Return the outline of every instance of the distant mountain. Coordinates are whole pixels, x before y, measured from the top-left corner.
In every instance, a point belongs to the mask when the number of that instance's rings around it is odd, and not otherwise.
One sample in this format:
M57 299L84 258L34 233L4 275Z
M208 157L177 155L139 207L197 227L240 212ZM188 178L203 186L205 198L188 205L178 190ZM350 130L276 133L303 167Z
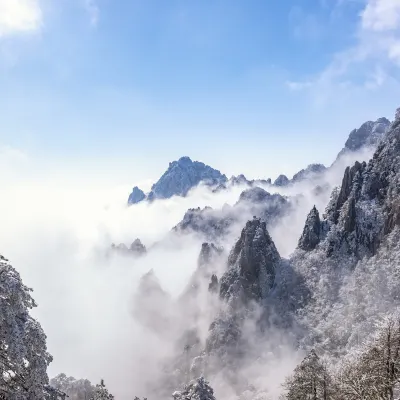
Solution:
M282 174L274 181L274 186L282 187L287 186L290 182L287 176Z
M205 240L218 242L231 234L238 234L242 223L255 216L260 218L270 226L277 222L281 217L289 212L295 199L290 199L279 194L271 194L265 190L259 187L252 187L245 190L240 194L239 199L234 206L225 205L222 209L213 209L209 207L193 209L189 209L185 214L182 220L171 230L176 233L195 233Z
M386 118L382 117L375 121L368 121L362 124L359 129L354 129L349 135L348 139L345 144L344 148L338 153L337 159L349 152L354 152L359 150L365 147L370 147L375 148L384 135L387 131L390 125L390 121Z
M327 168L322 164L309 164L307 168L303 169L294 175L291 181L292 183L296 183L304 180L316 177L325 172Z
M128 201L128 205L131 205L136 204L144 200L146 197L145 193L140 189L136 186L135 186L132 191L132 192L129 196Z
M186 196L189 191L201 182L210 186L215 186L227 183L227 177L217 170L201 162L193 161L188 157L182 157L177 161L171 162L167 170L156 183L152 186L151 191L146 197L150 201L157 199L166 199L175 196ZM137 203L145 199L144 194L139 188L135 187L128 200L129 205Z

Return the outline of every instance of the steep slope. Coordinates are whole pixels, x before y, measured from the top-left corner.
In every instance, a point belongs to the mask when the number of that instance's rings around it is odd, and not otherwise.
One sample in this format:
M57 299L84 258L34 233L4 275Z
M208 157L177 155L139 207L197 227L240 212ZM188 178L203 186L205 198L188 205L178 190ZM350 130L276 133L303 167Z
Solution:
M375 121L368 121L362 124L359 129L354 129L349 135L348 139L345 144L344 148L338 153L337 159L350 152L355 152L365 147L376 148L377 145L389 128L390 124L389 120L383 117Z
M144 192L136 186L135 186L132 191L132 192L129 196L128 201L128 205L133 205L138 203L144 200L146 196Z
M304 279L311 294L310 300L305 307L298 312L300 322L310 332L301 340L305 346L313 346L317 344L332 355L338 354L353 345L373 329L374 321L379 315L378 310L390 310L399 302L396 290L400 289L400 273L398 265L400 247L398 243L400 220L400 117L398 113L396 119L376 150L372 159L367 163L358 163L346 169L340 189L334 190L330 201L322 220L314 207L310 213L297 249L290 260L292 266ZM351 324L357 327L357 340L352 333ZM341 323L345 314L349 326Z

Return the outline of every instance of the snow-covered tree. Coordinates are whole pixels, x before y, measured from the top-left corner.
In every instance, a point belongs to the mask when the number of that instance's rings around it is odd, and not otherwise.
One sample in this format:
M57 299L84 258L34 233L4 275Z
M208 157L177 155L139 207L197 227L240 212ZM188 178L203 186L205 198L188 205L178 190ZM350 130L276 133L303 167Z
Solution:
M389 316L383 320L379 327L375 338L369 343L365 347L364 351L357 357L353 363L347 362L339 375L338 386L344 398L351 400L371 399L378 399L393 400L399 394L400 372L400 319L396 316Z
M187 385L183 391L178 391L174 392L172 396L173 396L174 400L215 400L214 394L213 390L207 381L202 377L194 380Z
M104 382L104 380L101 380L100 384L97 384L95 388L94 393L90 400L113 400L114 398L114 396L108 392L108 390L105 385Z
M91 398L94 394L95 387L91 383L88 379L76 379L72 377L68 377L63 372L50 380L50 385L54 388L63 392L67 394L69 400L86 400Z
M47 368L52 359L46 348L46 337L39 323L29 315L29 310L37 306L30 294L32 290L24 285L19 274L8 262L4 257L0 255L0 395L11 400L39 400L45 397L45 388L48 383Z
M328 400L332 398L332 380L325 366L313 349L296 368L293 375L287 379L285 383L286 395L286 400Z

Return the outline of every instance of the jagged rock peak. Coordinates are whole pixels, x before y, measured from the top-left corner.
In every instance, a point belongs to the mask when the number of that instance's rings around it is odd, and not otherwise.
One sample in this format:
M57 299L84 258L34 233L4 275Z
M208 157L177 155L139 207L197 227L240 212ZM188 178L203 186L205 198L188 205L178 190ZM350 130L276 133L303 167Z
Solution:
M130 247L130 251L131 251L137 254L137 255L141 255L146 254L147 251L145 246L144 246L139 238L138 238L134 240Z
M167 170L156 183L152 186L152 190L149 195L150 199L163 198L169 198L176 195L179 196L185 196L190 190L201 182L207 185L217 185L226 183L228 178L220 172L201 162L193 161L188 157L182 157L177 161L171 162Z
M277 186L281 187L286 186L288 185L290 181L289 180L286 175L281 174L274 182L274 185Z
M254 182L253 181L249 181L243 174L241 174L237 176L233 176L229 179L229 183L233 186L240 185L250 185Z
M350 134L348 139L345 144L345 148L352 151L358 151L361 147L366 146L376 145L378 141L390 126L390 121L385 118L379 118L376 122L368 121L361 125L360 129L354 129Z
M346 168L342 182L341 188L339 194L336 205L336 212L338 212L349 197L353 187L353 181L356 176L360 176L361 172L366 168L366 162L360 163L357 160L351 168L349 167ZM338 213L335 217L336 221L337 219Z
M374 121L368 121L364 123L357 129L351 131L343 149L339 152L337 159L343 155L349 152L354 152L359 150L365 147L375 148L379 142L383 137L388 130L390 126L390 121L386 118L382 117L373 122Z
M311 178L322 173L326 171L327 168L322 164L310 164L304 169L303 169L297 173L293 176L292 181L293 183L301 181L306 179Z
M198 261L198 267L202 267L211 263L223 253L223 248L215 246L213 243L203 243L202 246L199 256Z
M245 304L252 300L260 300L266 296L274 284L277 265L280 261L280 256L266 228L266 223L257 218L253 218L253 220L247 222L245 227L242 231L241 235L231 252L228 259L228 269L222 277L220 281L220 297L229 301L238 301Z
M302 235L299 240L298 247L303 250L308 251L314 250L320 241L321 229L321 223L319 213L317 209L314 204L314 206L308 215L306 221L303 231Z
M132 192L129 196L128 201L128 205L133 205L139 203L145 199L146 197L145 193L139 188L136 186L135 186L132 191Z

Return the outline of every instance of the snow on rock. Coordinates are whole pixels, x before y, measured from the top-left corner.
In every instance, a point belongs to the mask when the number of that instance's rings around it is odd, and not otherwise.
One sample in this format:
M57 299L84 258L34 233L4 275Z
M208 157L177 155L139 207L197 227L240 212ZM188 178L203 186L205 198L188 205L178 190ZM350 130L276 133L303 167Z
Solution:
M307 217L307 218L303 232L298 244L299 248L307 251L315 249L318 244L320 240L321 228L321 224L320 220L319 213L315 206L314 206Z
M351 131L343 149L340 152L337 157L338 159L349 152L354 152L359 150L365 147L370 147L375 148L388 130L390 126L390 121L386 118L382 117L375 121L368 121L362 124L360 128Z
M174 161L169 164L169 168L153 186L149 197L152 199L165 198L169 198L176 195L179 196L186 196L190 189L196 186L201 182L211 186L227 183L227 178L219 171L201 162L193 161L188 157L181 157L178 161Z
M280 256L266 228L266 223L255 217L252 221L248 221L239 239L233 248L228 259L228 269L221 278L220 283L220 296L227 301L239 301L244 304L248 303L252 300L258 301L265 297L271 289L274 283L277 264L280 262Z

